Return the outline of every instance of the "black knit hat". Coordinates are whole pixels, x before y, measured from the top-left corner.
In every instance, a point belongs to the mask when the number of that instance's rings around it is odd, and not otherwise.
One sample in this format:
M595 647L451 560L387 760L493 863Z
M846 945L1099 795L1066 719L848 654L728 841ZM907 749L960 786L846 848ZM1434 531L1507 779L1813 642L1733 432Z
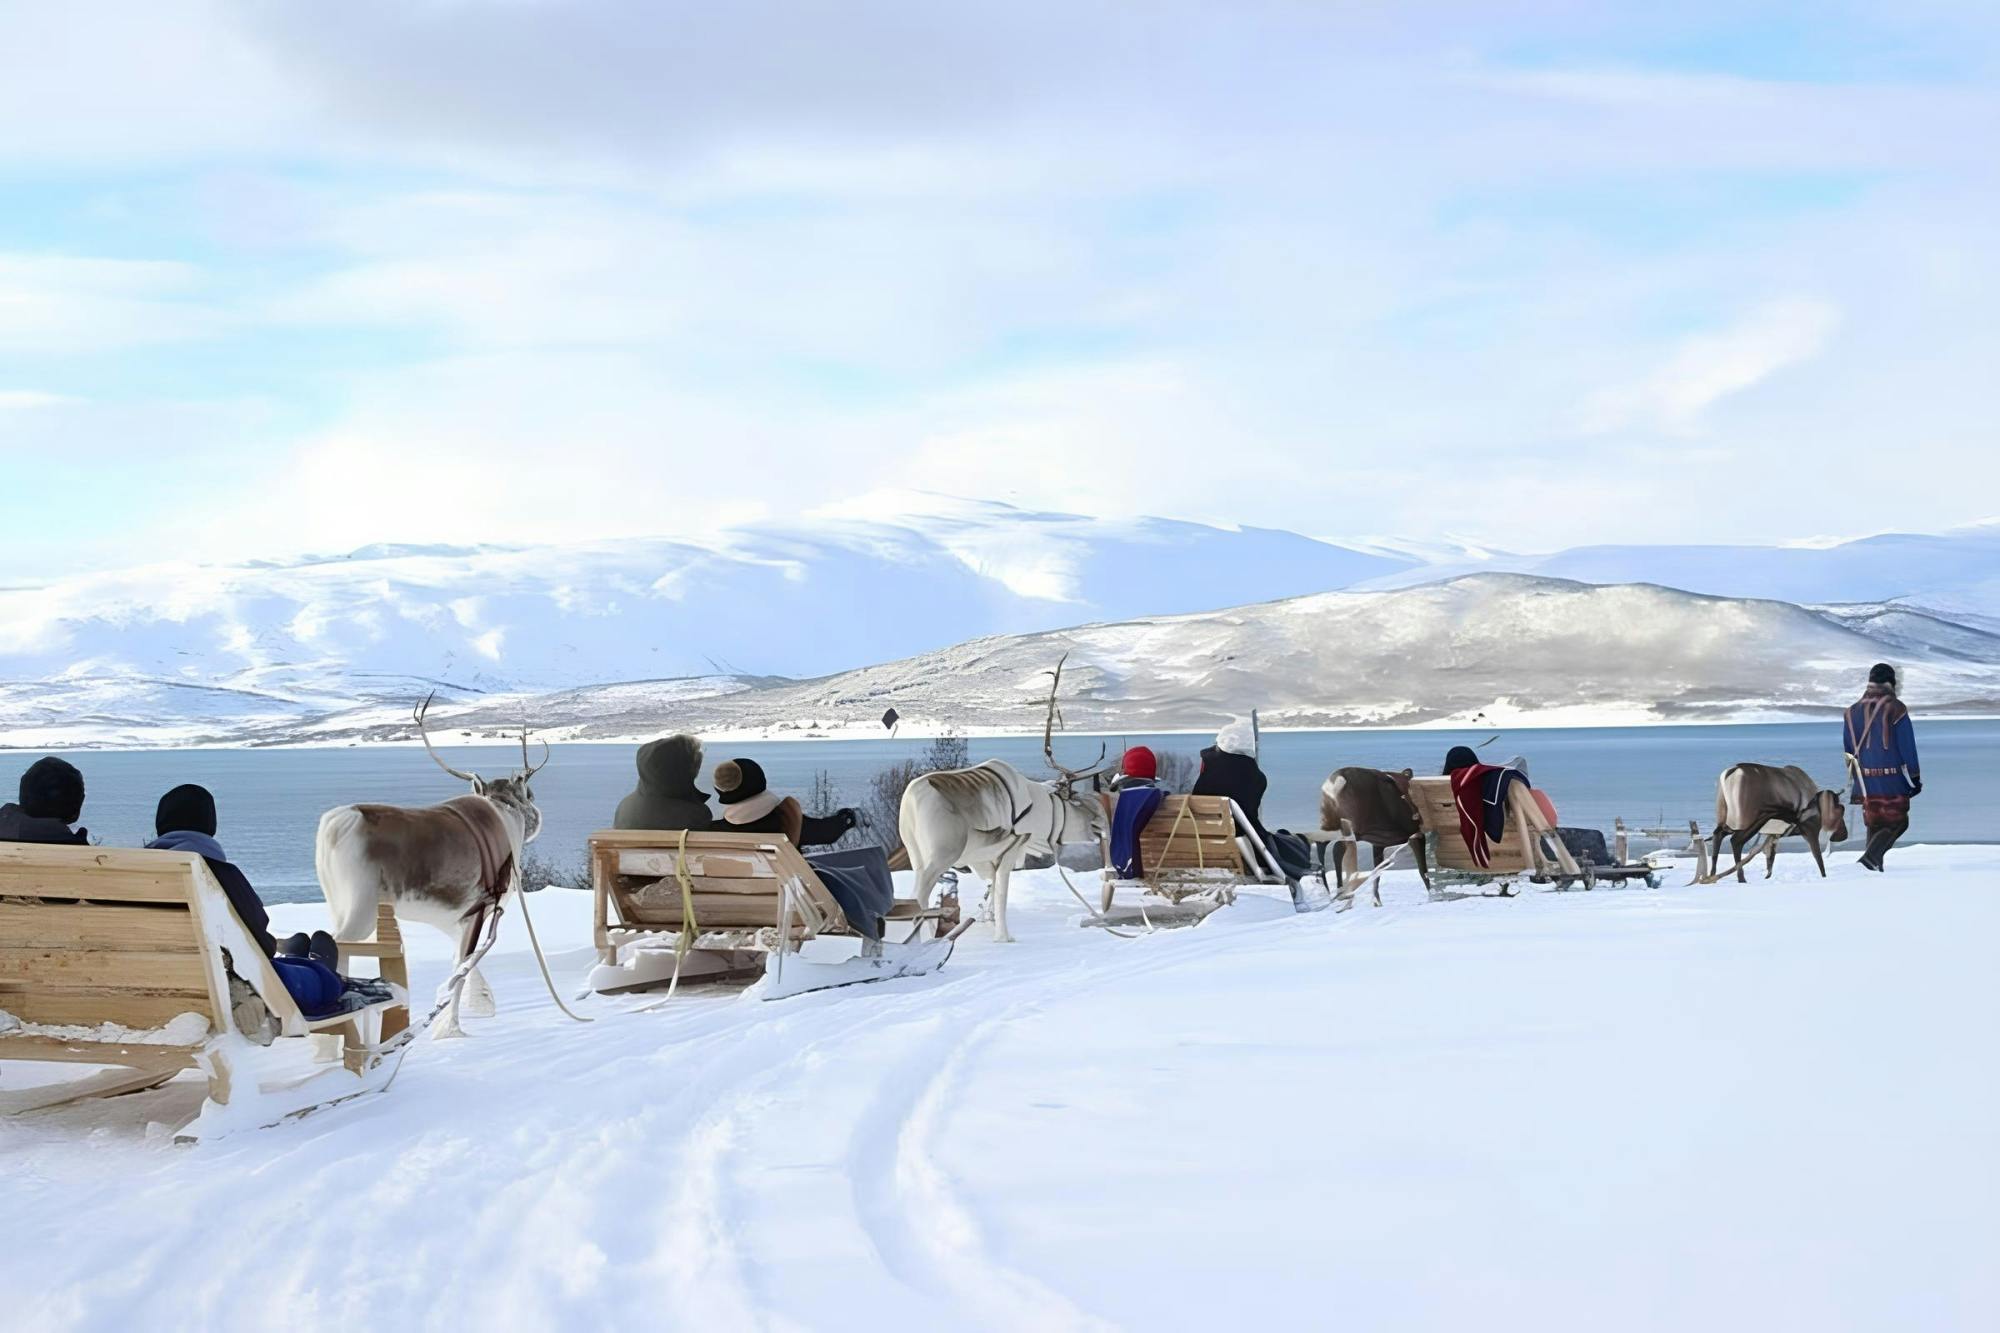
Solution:
M64 760L50 756L36 761L21 775L18 797L23 812L30 817L56 819L66 824L74 824L80 816L85 797L84 781L80 771Z
M1889 685L1893 688L1897 685L1897 675L1894 667L1886 663L1877 663L1870 670L1868 679L1869 683Z
M1471 747L1460 745L1451 747L1446 757L1443 773L1448 775L1479 762L1476 752Z
M718 765L714 773L713 782L719 803L726 806L733 805L752 798L766 791L767 781L765 773L756 761L746 758L735 758Z
M217 830L217 814L213 796L206 788L193 784L185 784L172 789L161 798L156 809L156 835L163 836L172 832L193 832L213 837Z

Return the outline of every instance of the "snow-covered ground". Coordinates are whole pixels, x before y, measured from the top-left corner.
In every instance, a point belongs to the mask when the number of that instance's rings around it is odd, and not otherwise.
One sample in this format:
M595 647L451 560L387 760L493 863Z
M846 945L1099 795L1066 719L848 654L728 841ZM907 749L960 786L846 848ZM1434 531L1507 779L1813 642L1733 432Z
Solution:
M1910 848L1872 877L1843 855L1822 883L1803 856L1782 857L1776 882L1425 903L1412 876L1390 876L1387 907L1299 917L1277 900L1251 895L1199 928L1128 940L1076 928L1077 908L1051 873L1017 878L1010 947L974 932L937 975L762 1004L712 992L639 1014L650 998L591 999L580 1027L549 1005L513 913L491 974L503 1008L462 1043L420 1043L390 1091L286 1126L178 1150L146 1126L193 1112L198 1084L0 1122L0 1294L10 1326L35 1329L236 1326L279 1320L326 1328L972 1328L1993 1329L2000 1321L2000 1079L1991 1056L2000 995L2000 849ZM588 967L586 897L548 890L531 903L566 986ZM420 990L443 975L443 937L412 931ZM312 924L315 908L282 907L284 930Z

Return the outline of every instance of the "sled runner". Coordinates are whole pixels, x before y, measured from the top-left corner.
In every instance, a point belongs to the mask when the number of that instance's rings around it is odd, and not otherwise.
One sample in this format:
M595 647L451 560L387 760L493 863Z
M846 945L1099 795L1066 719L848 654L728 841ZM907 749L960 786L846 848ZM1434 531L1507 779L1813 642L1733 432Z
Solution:
M956 896L947 893L927 912L913 899L896 899L880 923L882 939L870 939L852 927L842 907L809 862L783 837L757 833L619 830L597 832L589 840L594 897L594 939L600 957L589 984L597 992L636 990L681 981L762 979L746 993L764 999L933 971L949 957L959 916ZM860 943L860 955L839 962L801 957L801 946L815 939L853 939Z
M156 1088L187 1068L199 1068L208 1078L207 1098L199 1114L176 1135L187 1141L265 1125L386 1086L380 1048L408 1023L406 967L396 920L387 906L379 914L377 943L342 945L349 955L373 955L399 997L320 1019L304 1016L200 856L185 852L0 844L0 1009L17 1021L0 1020L0 1059L108 1066L109 1073L46 1086L7 1109L17 1112Z
M1518 881L1563 888L1579 885L1587 890L1601 883L1637 878L1657 886L1657 872L1651 865L1581 865L1564 845L1523 785L1510 787L1509 816L1503 838L1489 845L1488 865L1480 867L1465 841L1448 777L1413 778L1409 794L1422 823L1426 852L1430 862L1433 897L1442 887L1495 885L1505 895Z
M1122 879L1106 864L1100 912L1083 923L1092 926L1129 925L1193 925L1234 900L1237 889L1247 884L1285 885L1286 880L1234 802L1226 796L1166 795L1139 835L1140 878ZM1137 902L1114 909L1114 899L1121 887L1135 895L1151 895L1165 900L1165 905L1149 907ZM1107 794L1105 800L1108 815L1117 797Z

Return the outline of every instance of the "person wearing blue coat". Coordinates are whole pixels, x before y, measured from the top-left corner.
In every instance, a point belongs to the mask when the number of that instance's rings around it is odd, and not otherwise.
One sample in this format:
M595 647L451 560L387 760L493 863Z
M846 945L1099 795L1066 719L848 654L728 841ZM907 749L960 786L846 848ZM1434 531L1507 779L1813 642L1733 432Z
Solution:
M1859 862L1865 869L1882 872L1887 853L1908 828L1910 801L1923 790L1914 726L1905 705L1899 700L1897 674L1890 664L1878 663L1872 668L1863 695L1845 712L1843 744L1851 779L1851 800L1862 807L1869 842Z

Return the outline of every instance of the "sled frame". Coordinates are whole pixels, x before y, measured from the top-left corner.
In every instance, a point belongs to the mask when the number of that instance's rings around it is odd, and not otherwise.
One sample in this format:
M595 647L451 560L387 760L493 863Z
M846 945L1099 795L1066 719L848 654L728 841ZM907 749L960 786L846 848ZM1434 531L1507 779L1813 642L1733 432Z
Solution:
M251 1095L282 1090L287 1116L373 1089L370 1078L385 1043L408 1025L407 964L392 907L380 908L375 942L341 946L348 954L376 957L381 976L398 988L398 998L317 1020L305 1016L235 912L203 858L189 852L0 843L0 1007L25 1025L0 1035L0 1059L105 1066L106 1073L50 1086L10 1110L16 1114L156 1088L189 1068L205 1072L209 1089L203 1112L242 1104ZM238 1028L231 996L232 976L253 990L277 1029L272 1047L295 1046L299 1060L241 1057L254 1040ZM191 1044L168 1044L47 1030L110 1025L136 1032L160 1029L184 1012L202 1015L208 1031ZM237 1068L249 1062L264 1067L272 1078L240 1076Z
M1196 925L1218 909L1233 902L1239 889L1247 885L1282 885L1286 882L1257 839L1246 817L1230 797L1167 794L1139 834L1139 858L1143 873L1137 878L1119 878L1111 864L1107 840L1100 911L1083 922L1088 926L1137 926L1156 927ZM1114 900L1121 888L1141 897L1130 906L1114 908ZM1115 810L1117 793L1103 795L1107 820ZM1164 906L1148 907L1143 896L1162 898Z
M625 949L688 933L681 970L684 981L734 980L824 966L795 957L807 940L844 937L860 942L862 958L884 958L947 932L959 923L958 899L945 893L927 910L912 899L897 898L880 924L884 940L870 940L852 928L838 902L799 850L781 835L711 831L602 830L588 839L594 902L593 935L600 966L618 967ZM901 941L888 938L899 925L909 926ZM651 982L616 989L637 990L663 983ZM776 999L776 986L761 990Z

